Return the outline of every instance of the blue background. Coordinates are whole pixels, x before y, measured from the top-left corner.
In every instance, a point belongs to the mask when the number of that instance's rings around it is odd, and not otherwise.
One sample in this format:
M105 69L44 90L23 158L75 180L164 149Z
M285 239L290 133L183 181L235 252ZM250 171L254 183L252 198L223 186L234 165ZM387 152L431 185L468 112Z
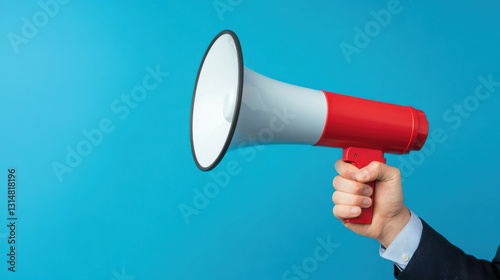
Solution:
M350 56L350 64L340 48L341 42L354 45L355 27L363 28L374 19L370 12L386 9L389 1L224 1L230 8L219 16L212 1L73 1L58 5L58 11L25 42L15 47L9 39L10 32L22 36L23 16L33 23L33 16L43 10L38 1L0 1L0 130L0 182L0 225L7 224L7 169L15 167L18 175L16 273L7 271L7 226L0 226L0 279L281 279L285 272L312 256L320 238L329 239L339 246L309 274L309 279L391 279L393 264L378 257L378 242L352 233L332 216L333 164L341 155L341 150L306 146L265 146L249 163L236 152L229 153L213 174L224 171L224 165L234 159L242 170L187 224L178 207L182 203L193 206L194 189L200 190L215 179L197 169L192 159L189 140L190 106L195 77L204 52L213 37L223 29L235 30L241 41L245 65L261 74L290 83L419 108L427 114L431 131L442 129L446 139L431 149L403 156L387 155L388 164L403 167L405 204L458 247L477 257L491 260L500 241L499 121L500 86L489 97L474 104L473 96L480 76L500 82L499 1L462 1L458 3L400 0L401 13L391 15L391 21L371 38L369 44ZM96 129L104 118L111 120L114 131L104 134L100 143L60 180L53 168L54 161L65 165L66 147L74 148L86 139L82 131ZM146 67L157 68L170 74L123 119L110 109L112 103L141 83L147 73ZM450 112L453 121L442 116L455 105L467 102L473 109L466 118Z

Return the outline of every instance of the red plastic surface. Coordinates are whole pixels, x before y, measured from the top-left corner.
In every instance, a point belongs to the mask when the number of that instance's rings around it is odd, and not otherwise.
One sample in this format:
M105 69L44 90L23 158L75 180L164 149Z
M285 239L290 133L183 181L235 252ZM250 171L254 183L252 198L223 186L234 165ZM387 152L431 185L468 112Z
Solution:
M370 100L323 91L327 101L328 110L326 124L320 140L314 145L323 146L344 148L351 147L356 147L380 150L386 153L402 154L407 153L411 150L419 150L425 142L428 132L428 123L423 112L412 107L398 105Z
M384 163L387 162L382 151L378 150L369 149L353 147L348 147L343 150L343 160L348 162L360 169L366 166L372 162L372 161L376 161ZM372 221L373 210L374 204L375 186L375 182L367 183L372 187L373 191L371 198L372 198L372 205L368 208L363 208L360 216L356 218L350 219L345 219L346 222L357 223L370 224Z

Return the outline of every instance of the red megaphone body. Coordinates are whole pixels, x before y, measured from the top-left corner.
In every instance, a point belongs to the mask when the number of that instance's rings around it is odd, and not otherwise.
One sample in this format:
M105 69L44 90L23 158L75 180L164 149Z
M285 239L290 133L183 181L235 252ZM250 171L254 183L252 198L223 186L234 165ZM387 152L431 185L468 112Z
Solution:
M314 145L343 148L343 160L349 162L360 169L366 166L373 161L385 162L384 153L405 154L412 150L420 150L425 142L428 134L428 123L423 112L412 107L392 104L359 98L323 91L327 101L327 117L325 127L321 139ZM374 203L369 208L363 209L359 217L352 219L346 219L347 222L362 223L371 223ZM373 189L372 199L375 192L374 182L370 182Z

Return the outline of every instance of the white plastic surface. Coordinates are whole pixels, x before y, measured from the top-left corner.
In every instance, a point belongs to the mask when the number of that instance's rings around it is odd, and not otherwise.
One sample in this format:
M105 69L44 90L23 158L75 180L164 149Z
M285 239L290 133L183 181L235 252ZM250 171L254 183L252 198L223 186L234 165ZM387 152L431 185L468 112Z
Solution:
M267 144L306 144L313 145L317 143L321 137L326 123L327 109L326 97L322 91L305 88L281 82L256 73L244 66L244 81L242 101L236 129L230 149L241 148L247 146Z
M209 52L206 56L198 78L192 116L192 129L193 149L199 164L206 168L213 164L221 153L231 128L235 111L237 99L237 95L239 64L236 47L233 38L227 34L222 34L213 44Z

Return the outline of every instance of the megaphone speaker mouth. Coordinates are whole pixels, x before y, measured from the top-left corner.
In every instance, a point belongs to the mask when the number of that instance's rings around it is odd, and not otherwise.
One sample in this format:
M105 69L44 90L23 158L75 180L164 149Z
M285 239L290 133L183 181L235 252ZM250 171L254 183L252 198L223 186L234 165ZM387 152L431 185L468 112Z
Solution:
M241 103L243 88L243 63L241 47L238 39L235 33L229 30L224 30L213 39L206 51L199 68L194 89L191 110L191 121L190 125L191 145L194 160L199 169L206 171L213 169L222 159L229 147L236 129Z

